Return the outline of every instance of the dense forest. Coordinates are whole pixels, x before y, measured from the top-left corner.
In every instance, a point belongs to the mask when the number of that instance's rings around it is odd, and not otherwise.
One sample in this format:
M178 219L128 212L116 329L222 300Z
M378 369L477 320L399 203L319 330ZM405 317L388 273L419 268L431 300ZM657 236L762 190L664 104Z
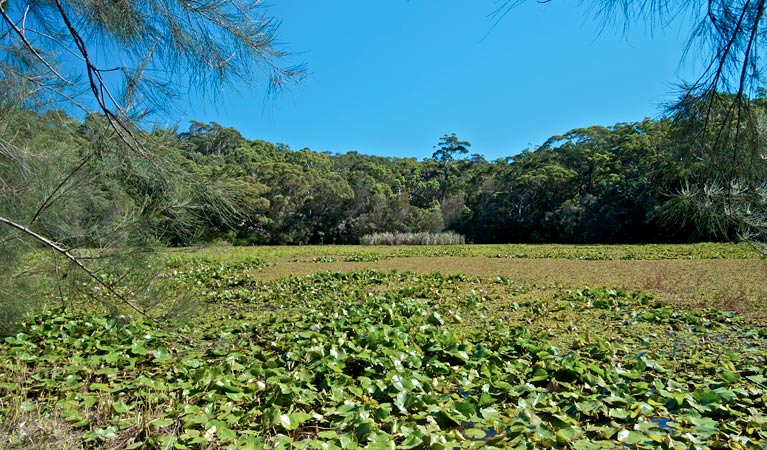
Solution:
M127 213L140 210L148 219L141 223L146 232L173 246L224 240L239 245L284 244L358 243L362 236L379 232L425 232L455 231L475 243L537 242L604 243L680 242L737 239L743 228L743 217L734 210L757 210L764 206L763 186L767 165L762 153L744 154L737 142L729 146L690 146L692 134L718 129L704 123L707 117L668 118L575 129L551 138L539 147L490 162L470 151L471 144L452 134L436 139L433 157L423 160L364 155L353 151L343 154L291 149L284 145L244 138L237 130L214 123L193 122L187 131L155 129L148 133L148 142L157 149L154 164L176 165L192 179L203 180L206 189L189 187L172 201L189 203L187 211L196 217L192 229L174 227L179 208L170 206L161 199L166 189L156 178L137 176L136 157L84 158L88 167L80 169L78 165L100 129L97 115L79 121L58 110L39 113L19 108L2 131L5 140L20 148L47 148L55 158L48 171L53 185L73 168L93 174L61 213L49 215L40 226L54 239L75 246L104 246L88 228L114 220L114 229ZM210 192L224 195L233 214L221 212L220 197L207 201ZM760 118L767 109L767 100L758 97L751 104ZM57 222L70 221L66 233L57 234ZM5 194L15 190L6 177ZM743 144L742 149L764 147Z

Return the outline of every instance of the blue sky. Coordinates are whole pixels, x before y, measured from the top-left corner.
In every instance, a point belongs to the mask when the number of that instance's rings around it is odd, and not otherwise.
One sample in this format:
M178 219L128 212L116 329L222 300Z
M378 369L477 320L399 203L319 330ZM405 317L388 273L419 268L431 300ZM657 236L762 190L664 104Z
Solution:
M531 0L497 21L491 14L499 4L496 0L391 0L384 2L353 0L272 0L265 12L281 20L279 39L292 54L291 61L305 63L309 76L300 84L268 98L263 89L214 92L211 98L190 100L183 108L182 127L191 119L237 128L247 138L286 143L291 147L343 153L351 150L385 156L428 158L440 136L448 132L472 143L471 151L492 160L518 153L573 128L639 120L660 114L659 104L673 100L677 82L694 78L697 61L682 58L689 27L682 19L661 30L652 30L638 22L625 34L621 26L602 26L590 16L585 2L557 1L541 4Z

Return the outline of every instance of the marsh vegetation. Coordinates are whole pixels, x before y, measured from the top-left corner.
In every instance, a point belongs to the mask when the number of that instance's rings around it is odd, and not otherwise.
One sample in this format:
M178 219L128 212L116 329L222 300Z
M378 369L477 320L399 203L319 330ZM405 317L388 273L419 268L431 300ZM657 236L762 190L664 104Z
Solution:
M632 448L761 448L767 439L765 395L767 344L763 287L764 262L746 246L711 244L699 246L624 246L265 247L255 249L220 247L166 253L163 280L178 292L190 292L198 307L182 320L166 322L161 328L149 320L112 318L97 307L79 305L79 313L44 312L29 319L21 333L5 339L1 347L0 410L4 448L372 448L609 448L619 445Z

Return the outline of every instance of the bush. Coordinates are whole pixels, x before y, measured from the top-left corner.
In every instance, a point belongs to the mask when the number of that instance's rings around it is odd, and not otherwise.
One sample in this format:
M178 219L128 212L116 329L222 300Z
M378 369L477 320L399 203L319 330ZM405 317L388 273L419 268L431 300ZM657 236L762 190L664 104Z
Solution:
M363 245L454 245L465 244L465 240L464 236L453 232L433 233L429 232L411 233L396 233L386 232L362 236L359 242Z

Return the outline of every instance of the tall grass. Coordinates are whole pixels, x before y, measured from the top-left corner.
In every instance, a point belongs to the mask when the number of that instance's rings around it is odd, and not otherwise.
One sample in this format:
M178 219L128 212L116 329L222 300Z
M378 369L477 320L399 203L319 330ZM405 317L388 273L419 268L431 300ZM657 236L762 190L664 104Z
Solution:
M396 233L387 232L383 233L375 233L371 235L366 235L360 238L361 245L456 245L465 243L465 239L462 235L452 232L433 233L431 232L409 233Z

